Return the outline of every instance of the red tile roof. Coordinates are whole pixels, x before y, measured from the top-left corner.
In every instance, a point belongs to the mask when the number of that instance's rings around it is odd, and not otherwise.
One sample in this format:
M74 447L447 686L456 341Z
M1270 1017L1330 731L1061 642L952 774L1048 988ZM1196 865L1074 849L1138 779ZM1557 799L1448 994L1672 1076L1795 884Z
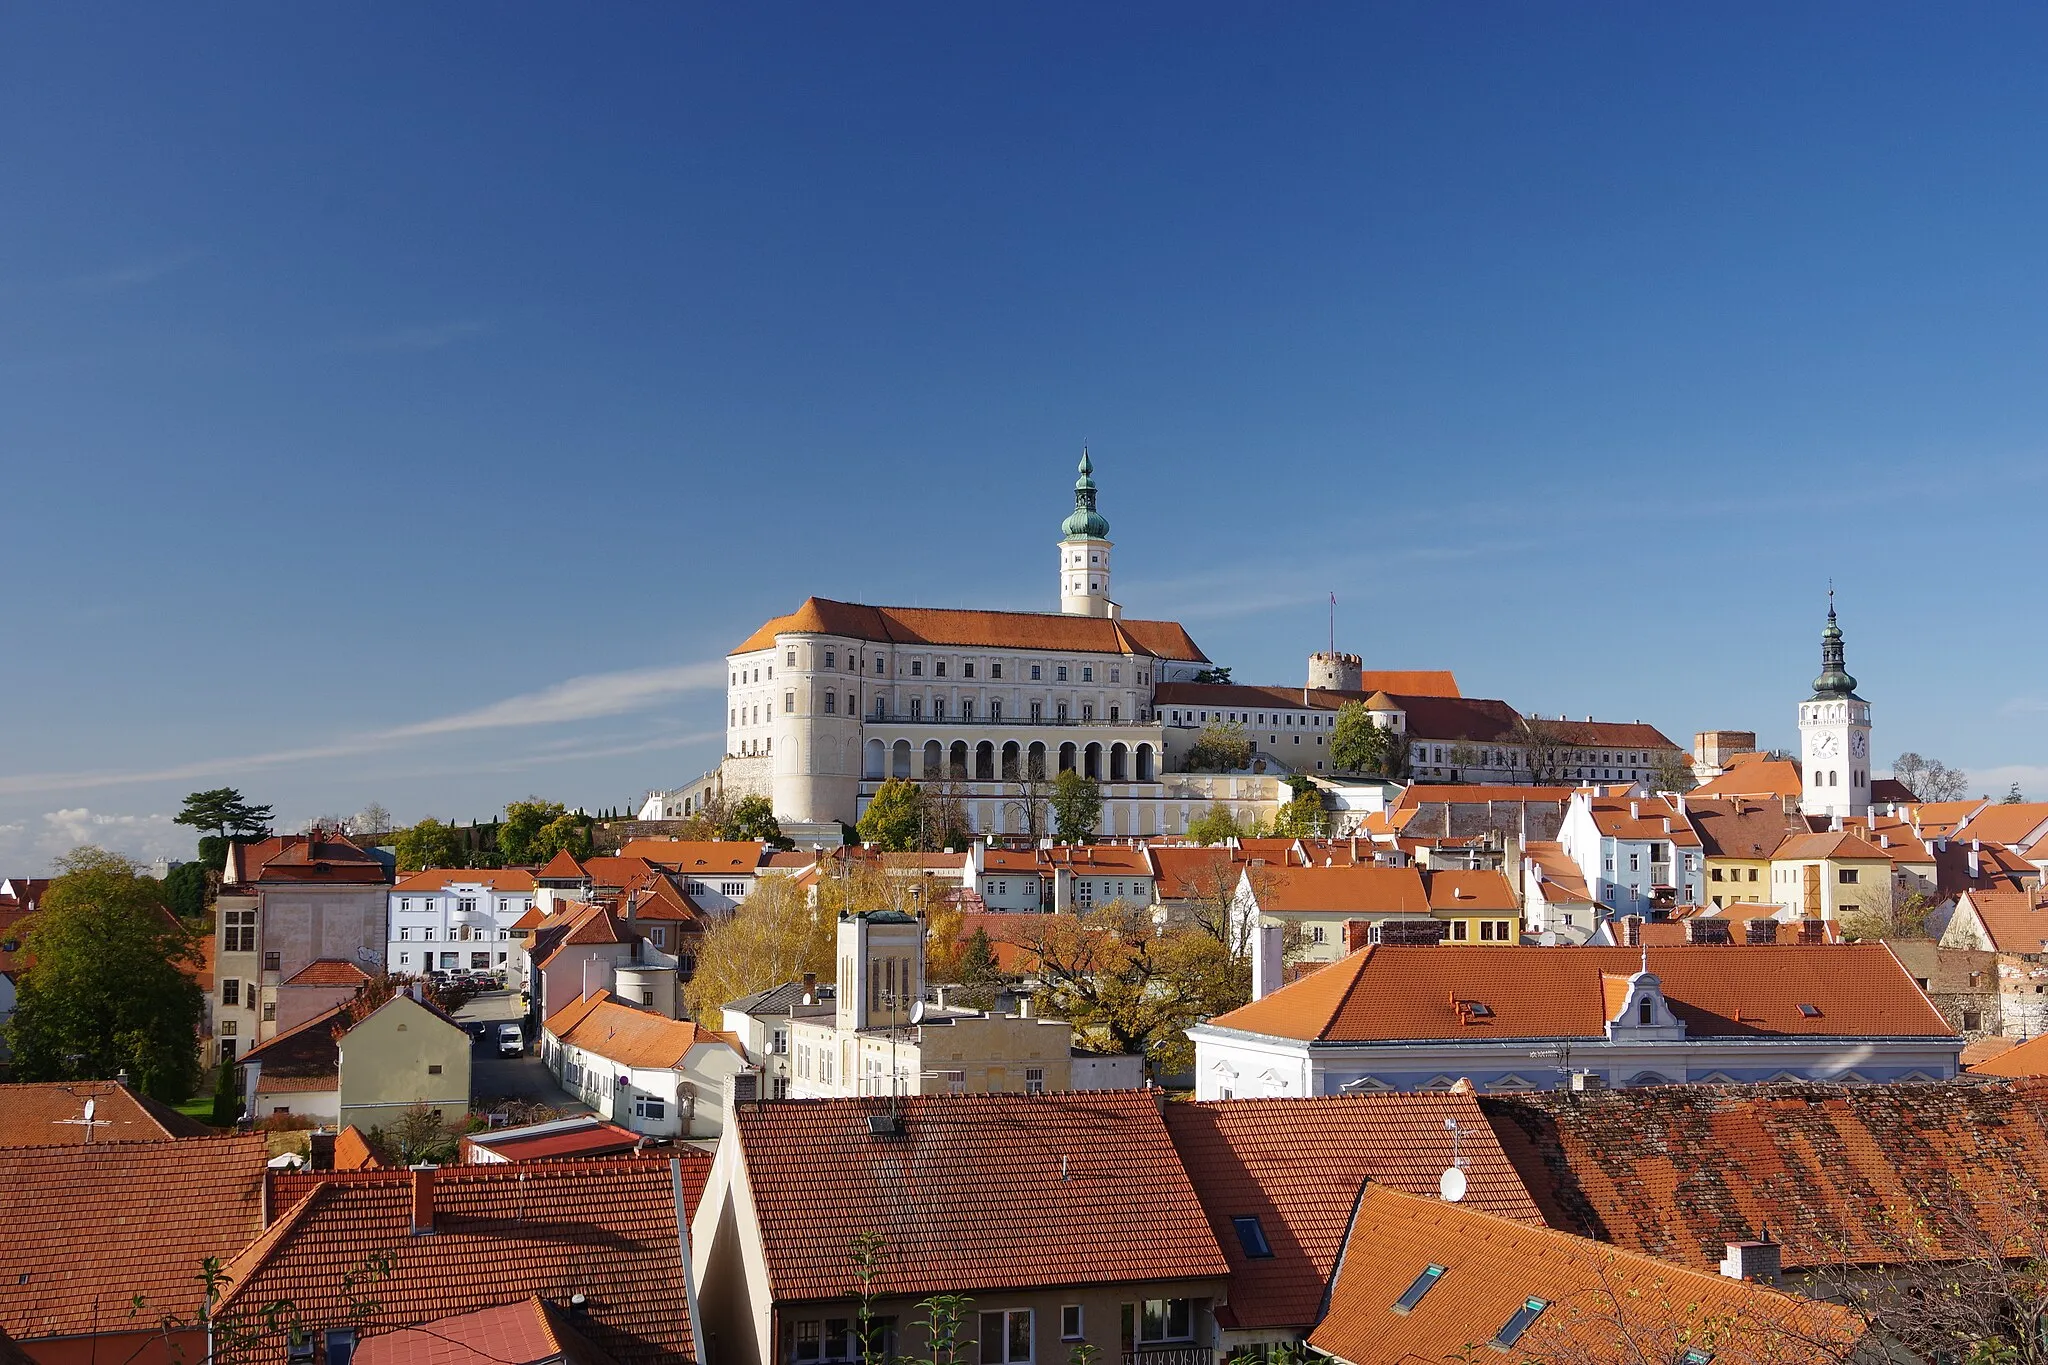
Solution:
M1427 913L1431 903L1419 871L1413 868L1390 868L1374 866L1345 867L1273 867L1251 871L1253 890L1263 913L1310 912L1354 914Z
M613 1359L575 1331L568 1317L536 1295L516 1304L479 1310L368 1338L351 1357L357 1365L551 1365L556 1361L572 1365L603 1365Z
M1687 793L1687 800L1736 796L1799 800L1803 795L1803 781L1798 763L1790 760L1770 759L1760 752L1735 755L1727 771Z
M534 874L537 880L581 880L586 876L583 867L567 850L558 850L548 862Z
M536 889L535 873L525 868L474 869L470 868L452 869L427 869L403 875L393 889L400 892L439 891L454 885L479 885L496 892L526 893Z
M724 1046L742 1052L730 1036L703 1029L689 1021L675 1020L618 1003L606 990L572 1003L546 1021L544 1028L560 1040L623 1065L653 1069L680 1069L691 1050L702 1045Z
M465 1148L477 1147L513 1162L610 1156L635 1151L645 1139L640 1135L592 1116L590 1122L565 1130L523 1134L517 1131L484 1132L465 1138Z
M90 1139L95 1142L162 1142L176 1139L214 1136L213 1129L115 1081L79 1081L0 1084L0 1148L63 1145ZM88 1099L94 1103L94 1126L89 1136L80 1120Z
M1685 795L1684 806L1688 820L1699 837L1702 851L1707 858L1765 860L1789 837L1808 833L1803 818L1779 797L1763 798L1732 796L1723 798L1701 797L1696 792Z
M2027 849L2048 829L2048 803L2040 802L1996 803L1987 806L1967 821L1960 832L1962 836Z
M2048 951L2048 897L2032 891L1972 890L1964 893L1956 913L1963 915L1965 906L1974 911L1989 937L1993 948L2000 952L2027 955L2038 955Z
M1160 684L1155 690L1154 707L1171 706L1232 710L1301 711L1334 712L1349 703L1361 703L1376 695L1454 699L1461 696L1454 674L1447 670L1390 670L1365 673L1359 690L1317 689L1276 685L1220 684L1173 682Z
M241 1058L242 1063L260 1062L257 1085L258 1093L334 1090L338 1087L340 1048L335 1029L344 1022L349 1002L339 1003L249 1049Z
M1497 1353L1484 1347L1526 1303L1540 1300L1547 1306L1501 1359L1563 1361L1676 1360L1688 1343L1706 1343L1714 1361L1747 1362L1842 1359L1865 1330L1851 1310L1705 1271L1685 1268L1558 1232L1374 1183L1361 1195L1327 1313L1308 1339L1313 1348L1349 1365L1487 1359ZM1397 1312L1395 1304L1432 1265L1443 1272L1410 1310Z
M283 984L290 986L334 986L355 987L367 984L372 978L352 963L338 959L318 959L303 967Z
M230 1258L262 1229L262 1179L268 1151L261 1135L186 1139L178 1142L122 1142L0 1149L0 1203L7 1232L0 1239L0 1328L19 1341L153 1326L162 1313L190 1316L198 1305L201 1266L208 1257ZM129 1317L130 1301L138 1294L146 1301L138 1317Z
M352 1124L341 1129L336 1138L334 1154L334 1166L336 1170L345 1171L376 1169L381 1165L370 1148L364 1135L359 1128Z
M1232 1328L1306 1327L1315 1321L1360 1185L1368 1179L1415 1193L1433 1193L1453 1156L1446 1120L1459 1124L1459 1154L1467 1163L1470 1206L1537 1224L1542 1217L1493 1135L1472 1095L1445 1093L1368 1095L1169 1104L1165 1113L1169 1132L1232 1271L1228 1305L1219 1310ZM1249 1257L1232 1220L1256 1216L1272 1256Z
M1172 1145L1154 1095L1140 1090L1048 1095L989 1094L906 1097L897 1102L903 1136L871 1136L868 1117L889 1112L888 1100L858 1099L774 1103L741 1108L736 1117L773 1296L779 1302L837 1298L858 1290L848 1247L859 1234L880 1234L885 1248L877 1293L918 1295L1225 1276L1229 1270Z
M1209 661L1178 623L1061 614L885 607L875 607L810 597L793 614L769 620L729 653L740 654L773 647L782 634L822 634L903 646L950 646L968 648L1046 650L1136 655L1192 662Z
M1786 839L1773 853L1774 860L1811 860L1890 861L1891 854L1852 831L1845 830L1837 832L1797 834Z
M1728 1242L1751 1238L1767 1225L1788 1268L1880 1264L1949 1253L1974 1256L2024 1194L2030 1201L2048 1167L2048 1090L2040 1081L1960 1081L1922 1084L1655 1087L1572 1096L1531 1094L1480 1099L1503 1145L1552 1227L1598 1236L1621 1247L1704 1269L1718 1263ZM1916 1227L1896 1221L1902 1210L1914 1210Z
M384 863L343 836L336 834L274 836L249 844L230 845L229 880L236 885L285 883L386 884L392 879Z
M374 1283L364 1337L540 1296L559 1302L578 1292L588 1299L584 1335L622 1362L682 1363L694 1359L670 1161L678 1163L683 1189L682 1229L686 1232L711 1161L707 1154L681 1151L670 1158L623 1158L561 1163L531 1162L443 1168L433 1173L434 1233L412 1234L414 1171L271 1174L272 1207L288 1211L226 1268L231 1285L222 1308L249 1311L278 1300L291 1300L304 1321L343 1322L347 1306L343 1276L380 1252L393 1255L390 1275ZM281 1359L282 1346L257 1358Z
M728 873L752 875L760 869L766 845L759 841L690 841L667 839L645 839L628 842L620 851L621 858L637 858L685 873L708 875Z
M1520 903L1512 885L1502 872L1493 870L1454 870L1433 871L1428 878L1429 908L1439 915L1456 915L1491 913L1520 915Z
M1406 787L1394 804L1397 810L1415 809L1425 804L1477 805L1498 803L1564 805L1575 789L1567 786L1499 786L1475 784L1416 784Z
M1155 846L1148 850L1156 868L1156 893L1160 899L1191 899L1221 895L1227 899L1232 893L1238 876L1231 849L1223 846L1201 847Z
M1604 1037L1608 978L1626 979L1641 968L1639 948L1464 946L1455 949L1376 945L1210 1022L1218 1027L1297 1039L1350 1042L1446 1039L1477 1041L1510 1038ZM1923 996L1889 949L1880 944L1754 946L1738 952L1724 946L1651 946L1648 960L1668 1003L1691 1037L1783 1035L1953 1037L1952 1028ZM1491 1015L1475 1019L1462 1004L1485 1003ZM1817 1007L1818 1016L1804 1015L1801 1004Z
M2011 1078L2048 1076L2048 1035L2042 1035L2031 1040L2008 1046L1994 1055L1969 1065L1966 1069L1972 1074Z
M1604 836L1627 840L1667 840L1677 847L1699 847L1700 839L1673 801L1660 796L1641 798L1602 796L1587 796L1587 801L1595 825Z

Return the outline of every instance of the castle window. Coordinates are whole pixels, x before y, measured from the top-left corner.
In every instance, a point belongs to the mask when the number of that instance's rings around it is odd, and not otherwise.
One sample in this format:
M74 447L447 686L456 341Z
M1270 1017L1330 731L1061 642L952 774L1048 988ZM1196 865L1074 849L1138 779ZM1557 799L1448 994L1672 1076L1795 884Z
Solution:
M785 694L785 713L794 713L795 691L787 691Z
M989 706L989 719L994 722L1000 722L1002 718L1002 704L1000 698L991 698Z
M877 696L875 700L875 716L878 721L886 717L886 703L885 698L881 696Z
M912 720L920 720L922 713L922 698L912 697L909 701L909 715Z
M1063 682L1068 681L1068 667L1064 665L1056 666L1056 680Z
M885 672L885 662L882 656L878 655L875 659L875 673L880 674Z
M999 680L1003 678L1002 665L999 661L991 665L991 678L995 680Z
M828 690L823 694L824 712L828 714L834 714L836 710L836 694Z
M1030 671L1030 678L1034 681L1041 680L1042 674L1042 669L1040 665L1032 664Z
M1120 707L1116 705L1111 705L1109 709L1109 719L1112 723L1118 721L1120 717Z
M786 651L786 665L792 667L796 667L796 652L793 648Z
M827 649L824 653L824 668L831 669L836 666L836 655L835 651Z
M941 660L935 662L935 676L942 677L947 676L947 666L945 661Z
M922 676L922 665L921 661L913 660L910 666L910 674L914 677Z
M1654 1003L1652 999L1645 997L1639 1001L1638 1012L1638 1023L1644 1026L1654 1024Z
M972 721L974 717L974 702L972 698L962 700L960 713L962 721Z
M971 678L975 677L975 664L971 661L963 664L963 677L967 678Z
M1093 682L1093 671L1092 666L1083 666L1082 671L1082 680L1085 682Z

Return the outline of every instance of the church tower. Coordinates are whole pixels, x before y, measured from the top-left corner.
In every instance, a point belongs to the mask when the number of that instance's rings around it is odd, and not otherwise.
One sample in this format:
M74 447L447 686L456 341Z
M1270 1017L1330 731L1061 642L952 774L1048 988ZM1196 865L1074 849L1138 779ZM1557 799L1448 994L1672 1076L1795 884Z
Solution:
M1813 695L1799 706L1803 784L1802 813L1809 815L1867 815L1870 803L1870 705L1855 693L1856 679L1846 672L1842 631L1838 627L1831 590L1827 622L1822 634L1822 673L1815 679Z
M1097 511L1097 489L1092 477L1092 463L1084 447L1075 488L1075 510L1062 524L1063 535L1059 543L1062 614L1115 618L1121 611L1109 596L1111 542L1108 538L1108 522Z

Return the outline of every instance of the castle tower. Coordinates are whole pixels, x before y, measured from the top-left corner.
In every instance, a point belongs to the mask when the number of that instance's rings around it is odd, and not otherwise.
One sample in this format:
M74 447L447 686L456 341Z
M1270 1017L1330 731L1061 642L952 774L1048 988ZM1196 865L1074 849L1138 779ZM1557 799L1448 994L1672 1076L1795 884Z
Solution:
M1362 659L1359 655L1339 652L1317 651L1309 655L1307 679L1310 689L1354 692L1362 690Z
M1084 447L1075 488L1075 511L1063 522L1060 546L1061 613L1100 617L1117 617L1121 612L1109 596L1110 550L1107 521L1097 511L1097 489L1092 477L1092 463Z
M1822 673L1815 679L1813 695L1799 706L1803 782L1802 813L1809 815L1865 816L1870 805L1870 705L1854 692L1858 681L1846 672L1842 630L1838 626L1831 589L1827 621L1822 634Z

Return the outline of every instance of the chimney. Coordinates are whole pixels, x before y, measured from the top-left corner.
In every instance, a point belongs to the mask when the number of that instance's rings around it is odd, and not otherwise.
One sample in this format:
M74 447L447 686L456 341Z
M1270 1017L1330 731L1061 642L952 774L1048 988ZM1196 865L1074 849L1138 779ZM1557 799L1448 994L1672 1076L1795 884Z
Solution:
M808 996L814 995L817 982L817 973L808 971L802 974L802 984L804 993Z
M434 1230L434 1185L436 1166L431 1163L421 1163L410 1168L412 1176L412 1222L411 1231L413 1235L431 1234Z
M741 1106L758 1104L760 1073L756 1068L748 1067L728 1076L724 1085L727 1115L734 1114Z
M1252 944L1252 1000L1262 999L1284 985L1283 925L1255 925ZM1349 936L1347 923L1347 951Z
M1643 921L1642 916L1630 915L1623 917L1622 922L1624 938L1624 946L1633 947L1641 946L1641 932Z
M1752 945L1776 944L1778 933L1778 920L1767 918L1747 920L1745 925L1746 941Z
M308 1168L315 1171L330 1171L334 1169L334 1150L337 1135L333 1132L315 1131L309 1134L309 1155Z
M1817 918L1804 918L1799 923L1799 942L1803 944L1817 944L1826 942L1825 920Z
M1732 1279L1776 1285L1780 1278L1780 1244L1767 1241L1744 1241L1727 1243L1726 1254L1719 1268L1722 1275Z
M1368 946L1370 939L1371 922L1366 920L1350 919L1344 923L1345 949L1347 955Z

